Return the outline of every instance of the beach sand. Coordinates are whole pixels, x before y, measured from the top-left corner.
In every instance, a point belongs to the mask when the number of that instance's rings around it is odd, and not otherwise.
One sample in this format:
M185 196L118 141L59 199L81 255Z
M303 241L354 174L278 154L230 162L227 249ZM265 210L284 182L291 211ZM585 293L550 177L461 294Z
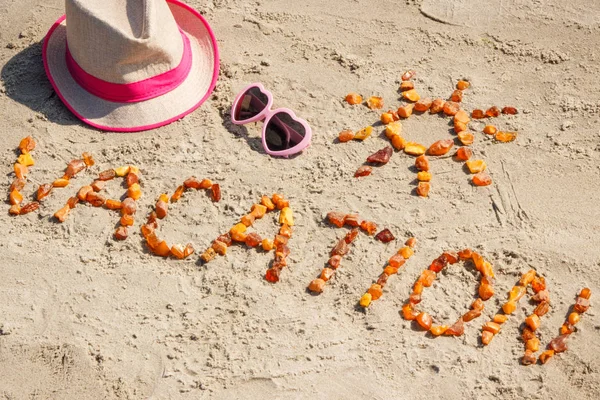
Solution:
M600 284L600 82L600 3L588 1L373 1L189 1L211 22L221 49L221 74L214 94L201 108L180 121L156 130L131 134L101 133L84 125L65 109L46 79L41 60L41 39L65 7L61 0L0 1L0 136L1 192L7 194L19 139L31 134L39 142L25 195L31 199L34 188L61 175L67 162L89 150L98 163L45 200L39 212L12 218L5 203L0 221L0 399L458 399L596 399L600 397L600 323L595 306ZM399 107L398 78L408 68L418 71L414 81L420 95L447 98L460 78L472 82L462 101L465 109L512 105L521 113L492 121L502 130L516 130L520 134L514 143L498 144L482 133L483 122L472 122L474 157L486 160L493 185L474 188L462 164L445 157L430 160L433 177L430 199L414 196L413 158L401 152L367 178L352 177L367 156L389 144L380 125L365 142L336 143L340 129L356 130L379 121L379 112L342 102L348 92L383 96L387 108ZM192 243L199 252L238 221L262 195L280 192L289 198L297 220L288 264L276 285L263 278L272 254L236 247L204 266L196 255L182 262L149 255L138 229L161 192L171 192L191 174L220 183L224 199L214 204L202 193L186 193L159 229L169 243ZM483 316L467 324L463 337L430 338L398 314L418 276L443 250L476 249L495 266L497 294L487 302ZM582 318L567 350L544 365L522 366L519 362L524 350L518 328L535 307L525 298L488 347L479 346L480 326L495 314L520 275L532 267L546 278L553 306L539 329L543 347L556 336L580 288L592 288L592 307ZM237 127L229 123L229 107L237 91L254 80L262 82L274 95L274 105L293 109L313 126L313 142L305 154L286 160L266 156L260 143L260 124ZM51 217L81 185L88 184L99 171L129 164L141 167L143 192L133 232L123 243L113 239L117 213L79 205L63 225ZM354 212L391 230L397 239L385 245L366 235L359 236L335 277L319 297L306 293L306 287L325 265L331 248L348 230L332 228L323 218L330 211ZM423 297L422 308L431 312L437 323L450 323L467 310L475 295L478 274L458 264L447 269ZM418 239L416 254L387 285L381 298L365 311L356 306L360 297L380 273L386 261L412 235ZM405 138L426 144L452 137L448 118L414 115L403 124ZM272 236L278 222L272 217L255 225L259 234ZM107 187L111 197L123 194L117 179Z

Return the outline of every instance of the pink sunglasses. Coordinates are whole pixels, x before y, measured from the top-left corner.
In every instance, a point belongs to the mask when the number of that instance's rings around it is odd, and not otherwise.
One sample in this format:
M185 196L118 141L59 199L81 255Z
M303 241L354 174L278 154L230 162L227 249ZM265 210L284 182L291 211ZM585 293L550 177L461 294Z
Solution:
M287 157L293 154L298 153L310 145L312 134L311 128L305 120L297 117L293 111L286 108L271 109L273 98L271 93L260 83L253 83L242 90L236 97L232 105L231 118L232 123L240 125L265 119L262 131L262 142L265 152L270 155Z

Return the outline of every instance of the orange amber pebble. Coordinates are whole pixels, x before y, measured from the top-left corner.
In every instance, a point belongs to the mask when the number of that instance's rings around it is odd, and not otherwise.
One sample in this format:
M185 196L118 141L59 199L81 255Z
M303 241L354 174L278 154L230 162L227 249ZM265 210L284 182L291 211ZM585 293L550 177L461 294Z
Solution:
M24 154L28 153L34 149L36 145L35 141L34 140L31 136L27 136L20 141L19 146L20 151Z
M431 328L432 324L432 318L429 314L425 312L421 312L416 318L417 323L423 328L423 329L428 330Z
M534 313L540 317L546 314L549 310L549 302L542 302L535 308Z
M471 249L464 249L458 252L458 256L462 261L468 260L472 258L473 253Z
M498 324L502 324L506 322L508 318L506 315L500 314L495 314L492 321Z
M407 118L411 116L414 108L414 104L407 104L407 105L399 107L397 111L398 116L402 118Z
M443 111L444 105L445 105L445 101L443 99L439 98L433 100L430 108L429 111L432 114L436 114L442 111Z
M93 182L91 186L93 190L97 192L98 192L105 188L106 182L104 181L97 180Z
M516 310L517 306L516 302L512 301L507 301L502 307L504 313L507 314L511 314Z
M275 205L274 204L269 197L265 195L261 197L261 204L266 207L268 211L271 211L275 209Z
M568 319L568 323L571 325L576 325L580 320L580 314L577 312L573 312L569 314Z
M68 186L69 182L70 183L69 179L61 178L57 179L52 183L53 188L54 187L58 187L60 188Z
M377 300L381 297L383 293L382 290L381 285L377 284L372 284L370 288L368 289L368 293L371 294L372 298L372 300Z
M472 150L469 148L464 146L459 148L458 149L456 153L456 159L464 161L469 160L472 155Z
M563 352L567 350L566 339L567 339L569 335L565 334L553 339L548 345L548 349L552 350L556 353L558 353Z
M540 354L539 359L542 364L545 364L550 358L554 356L554 350L547 350Z
M401 76L401 80L403 81L407 81L414 77L416 75L416 71L412 70L408 70Z
M201 258L203 262L207 263L214 259L216 257L216 253L214 249L210 248L208 248L204 253L200 255L200 259Z
M460 110L460 106L457 102L451 101L449 101L444 104L443 109L444 114L448 115L449 116L453 116Z
M454 102L459 103L461 102L463 97L463 93L462 91L457 89L458 90L453 91L453 92L451 95L451 101Z
M417 170L422 171L428 171L429 169L429 162L426 156L424 155L419 155L415 160L415 166Z
M453 121L456 122L460 122L464 124L468 124L470 121L469 115L463 110L459 110L454 116Z
M495 335L496 334L500 331L501 328L500 325L494 322L488 322L483 326L482 330L491 332Z
M419 196L424 197L428 197L428 196L430 189L430 183L428 182L419 182L417 188L416 187L416 192Z
M134 200L138 200L142 195L141 188L139 184L137 183L135 183L128 188L128 197L132 198Z
M417 281L413 286L413 293L411 294L418 295L422 294L422 293L424 289L423 283L419 281Z
M486 117L486 116L483 110L477 109L476 109L472 111L471 116L474 119L481 119Z
M390 124L388 123L394 122L394 118L392 113L382 113L380 119L381 122L385 125Z
M266 238L262 240L262 247L264 251L271 251L274 247L274 242Z
M481 315L481 311L477 310L470 310L462 316L462 320L465 322L469 322L474 319L479 317Z
M250 214L246 214L248 215L243 216L240 221L242 223L246 226L249 227L254 223L255 219L254 215Z
M193 176L188 178L183 182L183 186L186 188L196 189L196 190L200 189L200 181L195 177Z
M517 109L514 107L508 106L504 106L502 110L502 114L505 114L514 115L518 113Z
M419 156L424 155L426 151L426 147L418 143L414 142L408 142L405 144L404 151L405 153L411 155L415 156Z
M454 130L456 134L466 131L468 127L465 123L458 121L455 120L454 123Z
M486 186L491 184L492 183L492 179L491 178L487 173L483 172L481 173L476 174L472 177L472 181L475 186Z
M406 91L414 89L414 85L413 82L407 81L403 81L400 86L399 89L401 91Z
M361 229L367 233L369 235L373 235L376 233L377 229L377 224L373 223L375 222L367 221L362 221L360 225Z
M416 238L412 237L406 240L405 245L411 248L413 248L415 247L417 242Z
M399 268L404 265L406 261L405 260L403 256L399 254L395 254L395 255L391 257L388 261L389 266L393 267L394 268Z
M345 97L346 102L352 105L358 104L362 103L362 96L359 95L359 94L352 92Z
M431 334L434 336L439 336L443 334L444 334L449 327L446 325L435 325L437 326L432 326L430 329Z
M112 199L108 199L105 203L106 208L113 210L120 209L121 209L122 205L122 204L120 201Z
M481 172L485 170L487 165L486 165L485 161L481 160L470 160L466 162L466 164L470 172L473 174Z
M279 194L275 193L277 194L273 194L272 199L273 203L275 204L277 209L281 210L286 207L289 207L289 202L285 199L283 195Z
M526 293L526 287L518 285L513 287L509 293L509 301L513 301L518 302Z
M454 144L454 142L451 138L446 140L440 140L435 142L431 145L427 151L427 154L435 156L439 156L444 155L450 151Z
M116 173L114 169L109 169L104 171L99 174L98 179L102 181L105 181L113 179L116 175Z
M537 360L534 354L530 350L526 350L524 355L521 360L521 363L524 365L530 365L535 364Z
M82 160L73 160L68 163L65 173L66 177L71 178L77 174L79 172L86 168L86 163Z
M481 298L477 298L471 305L471 309L479 311L483 311L484 309L484 304L482 299Z
M122 215L120 222L122 226L132 226L134 223L134 218L132 215L128 214L123 214L125 215Z
M177 202L181 197L185 190L185 188L182 184L181 186L178 186L173 194L170 199L171 202Z
M156 203L155 207L155 211L158 218L161 219L165 218L168 212L168 205L165 201L160 200Z
M85 165L89 167L89 166L93 166L95 163L91 154L87 152L84 152L82 155L83 160Z
M314 293L321 293L323 290L325 286L325 281L321 279L316 279L312 281L311 281L308 287L309 290Z
M53 186L52 184L44 184L40 185L37 191L37 195L36 196L38 201L40 201L44 198L48 196L52 190Z
M526 341L526 350L533 351L531 352L536 352L539 350L540 344L540 340L536 337Z
M195 249L193 247L191 243L189 243L185 246L184 251L184 258L188 257L189 256L194 253Z
M245 244L250 247L255 247L262 243L262 239L259 234L258 234L254 232L248 234L245 239Z
M385 274L390 276L398 273L398 268L396 267L388 266L384 268L384 272Z
M23 215L34 211L38 209L39 207L39 203L37 202L32 202L25 205L24 204L20 210L20 215Z
M330 268L324 268L321 273L320 275L320 279L327 281L332 277L335 272L335 270Z
M369 306L372 300L372 297L370 293L364 293L359 302L360 305L365 308Z
M397 252L405 259L409 259L413 254L414 256L414 250L411 248L407 246L403 247Z
M493 125L486 125L483 130L484 133L489 135L493 135L496 134L497 130L497 128Z
M263 217L266 213L268 209L264 206L260 204L254 204L251 208L251 214L256 218L254 219L259 219Z
M275 283L279 281L279 277L281 272L280 268L273 267L269 269L268 269L265 275L265 279L271 283Z
M119 226L121 227L117 228L114 234L115 239L118 240L124 240L126 239L128 235L128 231L126 227L124 226Z
M36 163L31 155L32 154L27 153L19 156L18 155L17 163L27 166L27 167L32 166Z
M14 166L14 170L15 174L18 179L25 179L25 178L28 173L28 169L25 165L17 163L15 163Z
M219 240L214 240L211 246L211 247L217 254L221 255L225 255L228 247L227 244Z
M70 209L69 205L66 205L60 209L56 212L55 211L54 216L59 222L63 222L65 221L67 216L70 211L71 207Z
M420 98L420 96L415 89L410 89L412 90L409 90L402 92L402 97L406 100L412 101L413 102L417 102Z
M176 244L172 246L171 247L170 251L173 256L178 259L183 259L184 257L184 246L180 244Z
M515 140L517 136L517 132L510 132L498 131L495 135L494 137L496 141L507 143Z
M540 276L536 276L531 283L532 284L532 288L535 293L537 293L541 291L546 289L546 287L545 278Z
M367 101L367 106L371 109L379 109L383 108L384 105L383 98L375 96L371 96Z
M585 299L589 299L591 295L591 290L588 288L583 288L580 293L579 296Z
M442 256L446 259L449 264L454 264L458 262L459 260L458 254L450 251L445 251L447 252L443 252Z
M449 328L444 332L445 335L450 336L461 336L464 332L464 324L463 319L459 318L456 323Z
M220 201L221 197L221 193L220 186L219 184L213 184L211 187L211 199L213 202L217 202Z
M479 295L484 301L487 300L493 296L494 292L492 285L486 283L482 283L479 287Z
M370 175L372 172L372 167L367 165L366 165L359 167L355 173L354 172L354 177L362 177Z
M19 191L15 190L14 190L10 192L9 197L9 198L11 205L18 205L23 201L23 197L21 193Z
M486 113L485 113L487 117L498 117L500 113L500 109L498 107L494 106L493 106L486 110Z
M125 198L121 204L121 208L122 214L128 214L132 215L136 213L137 206L136 205L135 201L131 198L127 197L129 198Z
M85 200L93 206L97 207L101 207L105 203L106 199L105 197L98 193L91 191L86 195L86 199Z
M354 132L350 130L343 130L338 134L338 138L340 142L347 142L353 139L354 139Z
M494 335L492 332L484 330L481 334L481 340L483 345L488 345L491 341L493 339Z
M418 280L424 287L429 287L432 285L436 278L437 274L433 271L426 269L428 270L424 270Z
M330 223L338 227L340 227L344 226L346 214L341 213L332 211L327 214L327 218Z
M424 98L426 99L421 99L414 104L414 111L420 112L424 112L430 109L431 106L433 101L429 98Z
M467 89L470 85L471 84L467 81L461 80L457 82L457 89L462 90L463 90Z
M403 305L402 310L403 318L410 321L415 320L420 313L412 308L412 307L409 303L405 303L407 304Z
M76 204L79 202L79 198L75 196L68 199L67 204L71 209L75 208Z
M519 281L519 285L522 286L526 287L528 285L533 282L533 281L536 276L536 271L532 269L531 269L524 273Z
M467 146L473 144L474 140L474 135L471 133L466 131L462 131L462 132L457 133L458 138L461 143L465 146Z
M155 254L163 257L167 257L170 253L170 248L167 244L165 240L159 242L155 248L151 249ZM208 249L211 250L213 249Z
M540 325L541 322L539 316L535 315L537 314L532 314L525 319L525 324L533 331L537 330Z

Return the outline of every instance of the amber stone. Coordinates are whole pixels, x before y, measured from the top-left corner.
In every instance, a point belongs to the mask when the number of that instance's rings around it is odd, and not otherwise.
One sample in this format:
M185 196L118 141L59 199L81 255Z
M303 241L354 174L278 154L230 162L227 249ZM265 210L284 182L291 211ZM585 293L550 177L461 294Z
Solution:
M75 196L74 197L70 197L67 202L67 204L71 209L75 208L76 204L79 202L79 198Z
M411 79L416 75L416 71L412 70L407 70L409 71L404 72L402 76L401 75L401 80L403 81L407 81Z
M503 311L507 314L511 314L516 310L517 304L513 301L507 301L502 307Z
M493 106L486 110L486 113L485 113L487 117L498 117L500 113L500 109L498 107L494 106Z
M439 336L443 334L449 327L446 325L438 325L436 326L432 326L430 329L431 334L434 336Z
M144 238L148 238L148 236L154 232L155 228L152 224L146 224L141 226L141 231Z
M466 146L471 145L474 141L474 135L470 132L464 131L458 133L457 136L459 140L462 144Z
M170 200L171 202L175 202L179 200L184 192L185 191L185 187L182 185L177 187L174 193L171 197Z
M9 196L9 200L11 205L16 205L20 204L23 200L23 196L22 195L19 191L15 190L14 190L10 192Z
M115 239L120 240L125 240L128 236L128 231L127 227L123 226L121 226L117 228L114 234Z
M466 162L467 167L472 174L478 173L483 171L485 170L487 166L484 160L470 160Z
M451 138L446 140L440 140L435 142L428 148L427 153L427 154L435 156L439 156L444 155L450 151L454 144L454 142Z
M429 269L430 270L436 273L440 272L448 263L447 259L443 256L441 256L437 258L430 264Z
M493 288L490 284L482 283L479 287L479 295L484 301L487 300L493 296L494 292Z
M485 118L486 115L485 114L483 110L479 109L474 109L471 114L471 117L474 119L480 119Z
M160 200L156 203L155 207L155 211L158 218L161 219L165 218L167 214L168 210L168 204L161 200Z
M399 135L394 135L391 139L392 146L397 150L402 150L406 147L406 143L407 143L405 139Z
M462 316L462 318L464 322L468 322L480 316L481 315L481 311L475 310L470 310Z
M24 165L17 163L15 163L14 166L14 171L17 179L25 179L25 178L28 173L28 168Z
M124 226L132 226L134 222L134 218L133 216L128 214L123 214L120 220L121 225Z
M546 285L545 278L540 276L536 276L531 283L533 291L536 293L546 289Z
M418 101L420 99L420 95L418 93L415 89L411 89L409 90L403 91L401 94L402 98L409 101L414 102Z
M393 151L392 147L388 146L386 146L386 147L378 151L371 155L367 158L367 162L371 163L382 164L386 164L390 159L393 153Z
M548 344L548 348L556 353L560 353L566 351L567 349L566 339L567 339L569 335L565 334L566 335L562 335L555 338Z
M252 225L254 223L255 219L254 215L250 214L246 214L248 215L243 216L240 220L241 223L248 227Z
M546 314L549 310L549 302L540 302L536 308L535 307L534 314L535 314L540 317Z
M359 228L355 228L348 232L344 238L345 242L348 244L349 244L356 238L359 233Z
M477 298L471 305L471 309L479 311L483 311L484 309L484 304L481 298Z
M493 317L492 321L498 324L502 324L506 322L508 318L508 316L503 314L497 314Z
M274 242L266 238L262 240L262 247L264 251L269 251L273 249L274 247Z
M246 237L245 244L250 247L255 247L261 244L262 240L261 236L257 233L253 232L254 233L249 233Z
M279 234L288 238L291 238L292 234L292 228L286 224L284 224L280 227Z
M68 163L65 173L66 176L70 178L73 177L79 172L86 168L86 163L82 160L73 160Z
M373 222L369 221L365 221L361 222L360 228L364 231L369 235L374 235L377 230L377 224Z
M285 244L276 244L275 248L276 254L276 258L277 256L285 258L286 257L290 254L290 250L288 246Z
M34 140L31 136L27 136L20 141L19 146L20 151L24 154L28 153L34 149L36 145L35 141Z
M437 274L433 271L427 269L422 272L418 280L424 287L429 287L432 285L436 278Z
M491 341L493 339L494 335L492 332L483 330L481 334L481 340L483 345L488 345Z
M92 205L96 207L99 207L105 204L106 198L102 195L98 193L91 191L86 196L86 201Z
M571 312L568 317L568 323L571 325L576 325L580 320L580 314L577 312Z
M427 182L431 181L432 175L430 172L426 171L421 171L417 173L417 180L420 181Z
M342 256L346 254L349 250L348 244L346 243L344 239L343 239L338 242L338 244L332 249L331 253L332 257L334 255L338 255Z
M121 206L122 213L132 215L136 213L137 206L135 201L132 198L128 197L122 201Z
M417 242L416 238L412 237L410 237L410 238L406 240L405 245L409 247L413 248L415 247Z
M464 123L456 120L454 120L454 129L455 133L459 133L467 130L468 128L467 124Z
M432 324L432 318L429 314L425 312L421 312L416 318L417 323L423 328L423 329L428 330L431 328Z
M453 92L451 95L451 101L454 102L460 103L461 102L463 97L463 92L460 90L458 89L454 91Z
M338 133L338 140L343 143L343 142L347 142L353 139L355 135L353 131L351 130L344 130Z
M127 193L128 197L130 197L134 200L138 200L142 195L141 188L139 184L135 183L129 187Z
M479 187L483 186L487 186L491 184L492 184L492 179L487 173L483 172L475 174L472 178L472 181L474 185Z
M104 171L99 174L98 179L102 181L105 181L113 179L116 175L116 173L114 169L109 169Z
M449 116L453 116L460 110L460 106L457 102L453 101L446 101L443 107L443 113Z
M419 100L419 101L415 103L414 108L415 111L422 112L429 110L433 102L431 98L427 98L423 99L423 98Z
M20 215L23 215L34 211L38 209L39 207L39 202L31 202L21 207L20 211Z
M525 342L526 342L535 338L536 338L536 334L530 329L528 327L524 327L521 334L521 339Z
M338 227L342 227L344 225L345 221L346 214L332 211L327 214L327 218L330 223Z
M390 113L392 112L388 112L386 113L382 113L380 119L383 124L386 125L394 121L394 114ZM396 113L395 113L396 115L398 114Z
M383 98L375 96L371 96L367 101L367 106L371 109L379 109L383 108L384 104Z
M361 225L362 220L359 215L360 214L353 213L349 214L344 215L344 224L353 227L357 227Z
M533 300L537 302L550 301L549 293L548 290L541 290L533 296L532 299Z
M389 229L385 228L385 229L379 232L374 238L384 243L387 243L395 239L395 238Z
M588 288L583 288L578 296L585 299L589 299L591 295L591 290ZM544 283L544 289L545 287L545 281Z
M184 251L184 258L187 257L191 255L196 251L191 243L189 243L185 246Z
M405 104L407 105L402 106L397 109L397 114L402 118L409 118L412 114L414 108L414 104Z
M495 135L494 137L497 141L505 143L510 142L515 140L517 136L517 132L498 131Z
M575 305L574 306L574 310L580 313L583 313L587 311L590 305L590 303L589 299L584 298L580 296L579 296L576 301ZM539 305L544 304L543 302Z
M362 98L359 94L352 92L353 93L349 93L345 98L346 102L347 102L352 105L358 104L362 103Z
M200 189L200 180L193 176L192 176L188 178L183 182L183 186L186 188L196 189L196 190Z
M424 155L419 155L415 160L415 168L420 171L429 171L430 165L429 167L429 162L426 156Z
M407 246L406 246L399 249L398 254L400 254L403 258L408 259L414 255L414 250L411 248Z
M385 273L383 273L378 277L377 284L378 284L382 287L384 287L387 282L389 275Z
M328 264L331 268L336 269L339 267L341 262L342 256L338 255L334 255L328 260Z
M210 248L209 247L200 257L203 262L207 263L216 257L216 253L214 249Z
M170 251L173 256L178 259L182 259L185 258L184 255L184 246L180 244L176 244L172 246L171 247Z
M403 81L400 86L399 89L401 92L414 89L414 83L409 81Z
M9 189L9 193L15 190L18 191L20 191L24 188L26 184L26 180L22 179L16 178L12 183Z
M353 177L362 177L370 175L372 172L372 167L367 165L366 165L359 167L356 171Z
M525 324L533 331L537 330L540 325L541 322L539 316L535 315L537 314L532 314L525 319Z
M459 259L464 261L472 258L473 253L471 249L464 249L458 252Z
M431 106L429 110L431 114L436 114L442 111L444 107L445 103L445 101L443 99L439 98L433 100Z
M70 210L70 209L69 205L66 205L60 209L56 212L54 213L54 217L60 222L64 222Z
M470 85L471 84L467 81L463 80L459 80L457 83L457 89L462 90L463 90L467 89Z
M328 281L333 275L335 272L335 270L330 268L324 268L321 273L319 277L325 281Z
M429 192L430 190L430 186L429 182L419 182L417 188L416 187L416 192L419 196L424 197L428 197Z
M265 278L268 282L275 283L279 281L281 270L278 268L273 267L268 269L265 275Z
M314 293L322 293L323 290L325 286L325 281L319 278L312 281L310 283L308 287L309 290Z
M398 273L398 268L397 267L393 267L388 265L384 269L384 273L390 276Z
M95 163L91 154L87 152L84 152L82 155L83 160L87 167L88 166L93 166Z
M444 334L450 336L461 336L464 332L464 324L463 319L459 318L456 323L446 330Z
M406 261L403 256L399 254L395 254L388 260L388 264L393 267L398 268L399 268L404 265Z
M554 354L554 350L547 350L543 352L540 354L539 359L542 364L545 364Z
M518 113L517 109L514 107L508 106L504 106L506 107L503 107L501 112L504 114L514 115Z
M526 354L522 357L521 362L524 365L530 365L535 364L537 360L535 356L532 351L528 350L526 350L525 353Z
M274 239L274 243L275 247L288 243L289 239L288 237L281 235L276 235Z
M408 303L402 306L402 314L404 319L410 321L415 320L420 313L412 308L412 306Z
M218 184L213 184L211 187L211 199L213 202L217 202L220 201L221 197L221 192L220 185Z

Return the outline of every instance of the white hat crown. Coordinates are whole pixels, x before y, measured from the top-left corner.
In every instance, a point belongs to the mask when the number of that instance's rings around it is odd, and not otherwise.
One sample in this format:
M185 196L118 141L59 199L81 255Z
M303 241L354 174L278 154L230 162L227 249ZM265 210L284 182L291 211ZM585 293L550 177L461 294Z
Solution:
M111 83L124 84L136 82L156 76L177 67L182 59L184 43L176 22L165 0L66 0L67 40L69 52L77 64L87 73L97 78Z

